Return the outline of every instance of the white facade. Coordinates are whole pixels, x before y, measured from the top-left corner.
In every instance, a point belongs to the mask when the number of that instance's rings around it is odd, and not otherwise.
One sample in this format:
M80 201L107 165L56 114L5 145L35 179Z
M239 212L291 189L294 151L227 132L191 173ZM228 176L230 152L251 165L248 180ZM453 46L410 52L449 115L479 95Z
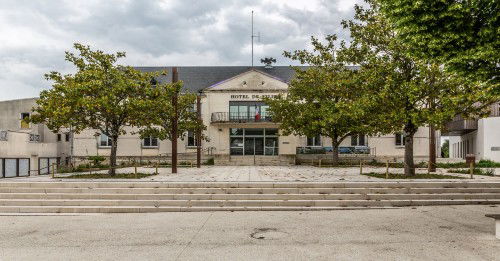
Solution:
M276 95L286 95L288 88L287 82L260 70L250 69L201 89L197 92L201 97L201 112L203 121L207 128L204 134L210 139L201 143L204 161L214 156L216 164L293 164L299 147L331 147L331 140L325 137L313 138L280 135L279 124L271 121L267 112L267 107L261 98ZM86 161L89 156L110 156L110 147L105 138L98 131L89 129L77 134L62 133L57 134L50 132L44 125L35 125L22 128L21 119L23 113L29 113L35 104L35 99L0 102L0 130L9 130L7 140L0 142L0 158L30 158L30 169L37 170L55 162L64 163L71 154L77 162ZM119 137L117 154L119 162L135 160L155 161L160 158L168 160L171 155L171 141L143 140L134 133L138 129L128 128L127 133ZM342 142L341 147L361 146L368 149L370 158L389 158L401 161L404 155L404 145L400 136L394 134L353 139L349 136ZM416 161L427 161L429 154L429 129L421 126L415 136L414 143L414 153ZM178 142L179 161L194 161L196 157L196 145L193 138L187 136ZM30 135L38 135L39 142L29 142ZM348 153L340 157L349 157Z
M500 162L500 117L498 116L489 117L477 120L477 129L465 134L457 136L450 136L450 158L464 158L468 154L474 154L477 160L490 160ZM494 115L494 112L491 113Z

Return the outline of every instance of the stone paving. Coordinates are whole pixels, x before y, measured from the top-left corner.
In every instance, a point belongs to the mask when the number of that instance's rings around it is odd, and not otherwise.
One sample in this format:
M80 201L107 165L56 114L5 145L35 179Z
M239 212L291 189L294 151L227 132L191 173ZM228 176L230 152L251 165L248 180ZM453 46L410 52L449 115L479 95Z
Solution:
M170 168L159 168L160 175L142 179L142 180L165 181L182 181L186 182L207 181L260 182L295 181L300 182L343 181L374 181L383 179L376 178L360 175L360 171L359 167L343 167L335 168L304 166L203 166L199 169L194 167L178 167L178 174L172 174ZM7 179L0 179L0 181L19 181L23 180L36 181L46 181L51 180L50 176L35 176L35 177ZM500 181L500 176L496 176L492 177L486 176L475 175L474 181ZM363 172L366 173L370 172L385 173L386 169L383 167L363 167ZM156 170L150 167L139 167L137 172L144 173L154 173ZM437 173L464 177L468 178L470 175L454 174L447 173L447 169L438 169ZM134 168L123 168L116 171L119 173L134 173ZM391 168L390 173L403 173L403 168ZM417 173L426 173L427 169L418 169ZM495 171L498 175L500 168ZM58 176L62 176L66 174L58 174ZM98 173L105 173L105 171L101 171Z

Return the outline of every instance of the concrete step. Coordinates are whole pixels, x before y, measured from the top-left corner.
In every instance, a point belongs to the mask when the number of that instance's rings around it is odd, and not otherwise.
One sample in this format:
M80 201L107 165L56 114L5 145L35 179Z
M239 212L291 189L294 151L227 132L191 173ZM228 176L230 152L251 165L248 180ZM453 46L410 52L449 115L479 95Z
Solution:
M430 194L453 193L500 193L500 188L132 188L68 188L12 187L0 187L0 193L81 193L104 194Z
M102 182L96 181L89 182L73 181L29 182L15 182L1 181L0 188L500 188L500 182L484 182L462 181L455 181L445 182L439 181L423 182L391 181L369 182L165 182L143 181L133 181L129 182L115 181Z
M10 200L0 200L0 206L14 206L18 207L23 206L54 206L52 207L70 206L121 207L194 207L271 207L279 206L293 207L399 207L406 206L447 205L480 204L500 204L500 199L495 200L479 199L445 200L84 200L80 199L76 200L24 200L12 199Z
M118 200L404 200L427 199L500 199L500 193L453 193L431 194L122 194L78 193L0 193L0 200L4 199L63 199L67 200L80 199Z
M395 207L113 207L95 206L91 207L85 206L75 206L63 207L41 206L37 207L27 206L0 206L0 213L139 213L162 212L200 212L223 211L315 211L338 210L349 210L380 209L391 209Z

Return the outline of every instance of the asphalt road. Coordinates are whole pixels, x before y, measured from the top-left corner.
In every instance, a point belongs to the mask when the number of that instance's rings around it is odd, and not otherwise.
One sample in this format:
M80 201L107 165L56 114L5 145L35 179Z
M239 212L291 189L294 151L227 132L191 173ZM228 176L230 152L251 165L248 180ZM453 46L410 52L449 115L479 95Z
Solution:
M500 206L438 206L381 210L352 210L309 212L226 212L82 215L74 216L0 216L0 260L500 260L500 241L494 237L494 221L483 216L487 213L500 213Z

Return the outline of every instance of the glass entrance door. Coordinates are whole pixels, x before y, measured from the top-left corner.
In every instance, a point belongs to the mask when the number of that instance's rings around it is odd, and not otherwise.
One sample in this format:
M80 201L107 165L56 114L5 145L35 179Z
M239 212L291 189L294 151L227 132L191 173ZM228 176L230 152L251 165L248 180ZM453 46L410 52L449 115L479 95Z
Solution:
M264 138L262 137L245 137L245 141L244 148L245 148L244 155L264 155Z

